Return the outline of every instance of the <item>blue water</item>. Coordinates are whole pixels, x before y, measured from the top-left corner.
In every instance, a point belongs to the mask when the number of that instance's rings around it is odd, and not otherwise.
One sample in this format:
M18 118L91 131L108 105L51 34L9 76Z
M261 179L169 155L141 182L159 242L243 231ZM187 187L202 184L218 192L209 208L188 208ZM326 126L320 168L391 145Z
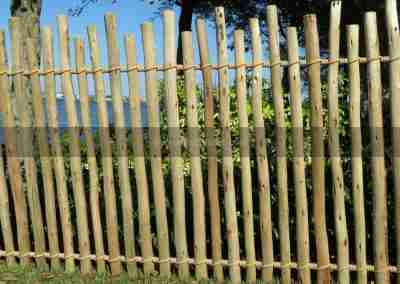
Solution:
M68 115L65 107L65 103L64 98L57 98L57 109L60 129L62 130L68 127ZM98 122L97 113L97 105L95 100L91 100L90 105L92 124L93 129L99 126ZM125 100L123 105L124 111L125 124L127 128L131 128L131 115L130 110L129 103ZM147 125L147 109L146 104L142 101L141 106L142 122L144 127ZM112 101L107 99L107 103L108 117L111 126L113 122L113 114ZM78 99L76 99L76 108L78 116L79 122L81 122L81 118L80 103ZM0 128L0 144L4 144L4 137L3 130L4 129ZM44 109L47 110L46 103L44 100ZM46 113L46 120L47 118L47 111Z

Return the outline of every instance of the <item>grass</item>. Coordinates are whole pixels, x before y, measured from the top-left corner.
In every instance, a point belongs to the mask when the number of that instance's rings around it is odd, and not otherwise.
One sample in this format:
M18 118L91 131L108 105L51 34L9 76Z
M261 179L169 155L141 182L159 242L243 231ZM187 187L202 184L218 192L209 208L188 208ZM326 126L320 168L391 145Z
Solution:
M82 275L78 273L52 272L46 272L33 268L26 268L19 266L13 266L9 267L0 264L0 284L17 283L33 283L31 284L42 283L56 284L67 283L91 284L98 283L119 283L123 284L128 283L169 283L182 284L197 283L193 280L184 281L174 277L168 279L160 277L157 275L140 275L134 279L129 278L127 274L123 274L117 277L112 276L107 273L103 274L94 273L87 275ZM213 283L210 281L202 281L202 283Z

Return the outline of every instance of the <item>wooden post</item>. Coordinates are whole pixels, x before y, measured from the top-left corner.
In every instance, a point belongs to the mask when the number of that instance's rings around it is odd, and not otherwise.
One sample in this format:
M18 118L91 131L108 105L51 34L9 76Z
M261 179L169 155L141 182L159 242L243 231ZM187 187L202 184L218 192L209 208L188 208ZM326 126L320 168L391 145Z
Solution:
M262 105L262 78L261 74L262 68L261 64L262 60L261 41L259 23L257 18L250 19L250 24L252 43L252 50L253 54L252 63L254 65L252 81L252 108L254 116L254 124L256 131L256 153L259 193L260 229L262 249L262 261L263 265L262 270L262 280L267 283L273 281L273 244L272 229L271 206L270 181L265 130Z
M205 116L206 139L207 149L208 189L208 197L210 209L210 213L212 253L214 277L216 281L220 282L224 280L223 269L220 263L222 259L221 242L221 215L219 199L218 180L218 167L216 143L214 120L214 92L212 78L212 70L210 66L208 66L211 62L209 56L208 37L205 20L198 18L196 22L197 40L202 68L202 72L204 92Z
M363 171L362 146L361 119L361 94L360 77L359 54L359 25L349 25L347 28L347 45L349 68L350 100L350 118L352 157L352 187L355 233L356 264L358 269L357 276L358 283L362 284L366 284L368 280L366 268L367 263L366 252L366 230L365 219L364 196Z
M98 124L100 128L100 133L103 176L103 187L105 203L108 249L111 260L110 264L112 274L117 275L121 273L120 250L118 232L118 228L116 202L116 196L114 184L112 151L110 144L110 139L108 115L108 111L105 96L104 81L100 63L100 53L95 26L89 26L87 30L91 56L92 67L94 71L95 95L96 93Z
M10 209L8 193L8 188L4 168L4 161L3 156L1 153L0 162L0 222L4 243L5 253L9 254L15 251L14 240L14 234L12 225L10 217ZM6 258L7 265L11 266L16 264L16 258L12 255L8 255Z
M24 255L31 251L29 227L28 210L22 180L22 171L18 156L17 141L17 126L15 120L9 89L9 82L7 77L8 65L4 33L3 30L0 34L0 72L5 73L0 76L0 86L1 90L0 94L1 104L2 105L1 109L3 116L3 125L5 129L4 135L7 161L7 171L9 176L16 219L18 248L23 257L21 257L21 264L24 266L28 265L32 262L29 257Z
M192 33L190 32L182 32L183 48L183 61L185 68L184 74L185 78L185 94L187 98L187 121L191 167L191 184L193 201L194 231L194 249L196 265L196 278L199 280L208 278L207 265L205 261L207 257L206 250L206 231L205 208L205 202L202 169L200 151L201 140L200 139L200 127L198 121L197 96L195 72L193 68L189 68L194 65L194 55Z
M240 283L241 279L239 263L240 257L240 252L238 235L238 231L236 203L235 190L233 172L233 165L230 126L230 100L228 76L228 71L227 40L224 10L222 7L216 7L215 11L216 17L216 27L218 51L218 61L219 67L218 71L219 85L220 109L220 117L222 132L223 158L223 182L225 198L225 210L226 226L228 245L228 254L230 266L230 280L234 283Z
M274 5L269 5L267 8L267 19L269 31L269 44L271 71L271 78L273 102L274 102L276 132L277 164L276 168L277 174L277 183L279 198L279 216L280 248L281 261L282 265L281 272L281 278L283 283L291 283L290 258L290 247L289 224L288 194L287 175L286 140L285 117L282 83L282 73L280 61L279 38L279 28L277 11L277 7Z
M241 174L241 184L243 203L244 233L245 247L247 262L246 281L252 283L256 281L255 253L253 211L252 185L252 181L250 161L250 152L249 127L247 109L247 94L245 62L244 39L244 34L243 30L236 30L234 34L235 56L235 64L238 66L236 70L236 90L239 116L240 136L240 152Z
M181 144L179 120L179 104L176 92L176 70L173 65L176 65L176 52L175 17L174 12L170 10L166 10L163 14L164 32L164 67L167 69L164 71L165 93L167 105L168 137L171 166L171 170L173 193L174 222L175 244L177 260L179 263L178 267L180 277L187 278L189 275L189 269L187 261L188 253L187 249L186 228L185 193L184 189L183 162L181 155Z
M0 156L0 222L2 231L2 235L4 240L4 245L6 253L10 253L15 251L14 240L14 234L12 225L10 217L10 210L7 181L6 180L6 174L4 164L3 151L1 151ZM7 68L6 64L7 60L5 45L5 34L3 30L0 30L0 72L7 72ZM7 74L0 74L0 85L2 97L6 95L3 88L8 85L8 81ZM15 257L10 255L6 257L7 265L13 265L17 263ZM6 110L3 103L3 99L0 96L0 111L3 115L3 120L4 122L4 114ZM7 126L3 122L3 127ZM12 178L10 178L10 179L12 183Z
M57 112L57 103L55 82L54 67L53 42L52 30L48 27L42 27L42 33L43 67L46 72L45 79L45 94L47 102L48 124L50 133L52 152L52 159L55 173L57 188L57 195L63 240L64 255L66 256L65 261L65 268L66 272L75 272L75 259L71 257L74 252L70 209L67 186L66 182L67 182L65 171L62 145L60 140L59 131L59 122Z
M35 160L33 156L33 143L23 143L20 141L33 141L31 114L31 97L28 97L25 91L25 84L23 72L25 65L23 54L21 26L19 17L12 17L9 22L12 46L11 50L12 56L12 70L15 74L13 79L14 93L16 100L15 111L18 112L20 130L18 130L17 146L17 150L24 162L25 182L29 208L29 212L31 216L35 254L41 255L46 251L43 218L42 214L37 182L37 173ZM45 269L47 266L46 260L42 256L35 259L41 269Z
M396 227L396 249L397 247L396 256L397 267L400 271L400 118L397 112L400 105L400 62L398 59L400 56L400 39L397 6L397 0L385 0L386 15L386 19L388 38L389 55L392 60L390 63L390 82L391 104L392 139L393 151L393 172L394 178L396 206L395 205ZM397 274L397 283L400 283L400 276Z
M158 234L160 265L160 274L166 277L170 277L170 264L169 259L170 255L169 248L169 238L166 208L165 188L162 167L160 128L159 107L159 101L157 91L157 85L156 70L154 70L155 63L155 48L153 27L151 23L147 22L141 26L144 55L145 67L147 70L145 74L146 78L146 91L148 115L149 138L150 148L152 179L153 185L154 199L156 210L157 234Z
M311 283L309 263L310 262L309 241L308 203L307 198L307 193L305 172L304 153L302 99L302 87L300 71L298 38L296 28L294 27L288 27L288 50L289 70L288 70L290 94L292 130L293 148L293 163L295 194L296 222L296 235L297 251L298 273L300 282L306 284Z
M69 151L71 166L72 183L77 217L77 225L79 245L79 250L80 254L84 259L81 260L81 269L82 273L89 273L92 269L90 260L84 257L90 255L89 231L87 213L87 207L82 176L80 149L79 125L78 120L74 94L73 93L70 68L69 47L69 35L68 20L66 16L60 15L62 16L57 16L60 54L60 67L63 71L61 75L61 84L65 99L65 104L67 112L69 134L71 138L69 145Z
M46 127L46 121L43 103L43 100L39 76L37 72L39 68L35 43L32 39L27 39L27 53L28 67L31 73L30 77L31 89L32 93L33 111L34 117L33 122L33 126L36 130L36 136L38 142L41 166L41 172L45 197L45 207L47 226L49 245L49 251L51 255L56 255L60 253L57 224L55 196L54 190L53 171L50 156L49 144ZM51 258L51 268L56 271L60 269L60 258Z
M129 95L129 99L131 114L131 123L133 131L133 146L136 182L136 185L138 193L138 205L139 225L140 241L141 249L144 260L144 273L149 274L154 271L154 264L152 260L153 254L149 198L149 188L147 178L143 137L143 123L141 115L142 109L140 93L140 83L138 71L135 67L137 63L137 52L135 40L133 34L127 34L125 37L125 47L127 67L130 71L128 71Z
M103 230L100 209L100 203L99 194L101 191L98 174L98 167L96 157L96 148L92 132L91 108L91 104L88 92L88 85L85 61L85 46L82 38L77 37L74 42L75 48L75 63L78 74L79 98L83 131L85 138L87 149L87 161L89 169L89 174L90 192L89 196L90 202L90 209L92 221L94 242L96 255L98 258L96 261L97 267L97 271L101 273L105 271L105 261L99 257L105 255L103 236Z
M305 29L306 57L308 65L309 91L311 99L312 109L311 128L312 126L312 175L314 222L317 251L318 273L318 283L330 283L330 270L329 249L326 225L325 190L325 159L324 155L323 118L323 110L321 94L320 63L319 37L318 33L316 15L307 15L304 17Z
M369 119L372 154L372 174L374 198L374 212L373 216L374 230L374 242L375 276L376 283L388 283L389 279L389 275L387 271L388 260L387 219L386 173L385 167L384 150L383 122L382 109L382 89L379 44L376 17L376 12L369 12L365 14L365 25L366 53L369 62L367 66L368 73Z
M340 46L340 30L341 8L341 1L332 1L330 11L329 49L329 59L331 63L328 68L328 123L329 147L333 185L334 207L335 227L337 251L338 279L340 283L350 283L350 276L348 267L349 263L349 257L347 225L346 218L344 185L343 180L343 171L341 161L339 134L339 126L340 120L339 116L338 95L338 79L339 65L338 61L340 54L339 50Z
M137 272L136 262L129 260L135 257L135 244L133 216L133 206L129 174L128 163L128 157L127 142L124 113L124 109L121 86L121 79L119 67L120 65L120 55L118 45L116 19L114 15L107 13L105 16L105 27L106 31L109 68L113 70L110 74L110 84L113 109L113 119L115 130L117 147L118 167L119 178L118 178L122 199L124 242L125 254L128 259L127 265L127 269L130 276L135 276Z

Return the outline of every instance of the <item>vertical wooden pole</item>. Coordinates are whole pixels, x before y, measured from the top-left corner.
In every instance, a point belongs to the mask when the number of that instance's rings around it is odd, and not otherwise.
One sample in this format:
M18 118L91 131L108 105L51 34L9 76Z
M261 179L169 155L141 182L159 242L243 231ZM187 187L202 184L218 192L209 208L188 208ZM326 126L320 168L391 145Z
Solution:
M159 100L157 92L157 83L156 70L154 70L155 63L155 47L153 27L151 23L147 22L141 26L144 55L145 67L147 70L145 74L146 78L146 91L148 115L149 139L150 147L151 165L154 199L156 210L156 217L160 262L160 272L162 276L169 277L170 275L170 266L169 259L170 255L169 248L169 240L168 225L166 211L166 204L164 180L162 170L160 127L159 108Z
M14 204L14 208L19 209L16 213L17 229L16 231L19 249L21 253L25 253L29 251L29 242L28 219L25 198L22 191L21 184L20 168L16 155L12 156L15 144L11 144L15 142L15 136L6 135L10 133L13 134L15 130L15 126L14 115L11 109L9 89L9 82L7 76L8 67L5 37L4 31L0 30L0 92L2 102L0 106L0 111L3 117L4 136L7 162L7 167ZM10 211L6 178L6 171L4 168L3 154L1 154L0 163L0 203L1 224L5 245L6 252L14 251L14 243L13 234L10 217ZM7 258L7 264L15 264L15 257L11 256ZM30 260L26 258L22 258L20 263L25 264ZM8 127L12 132L7 133ZM14 141L9 140L13 137Z
M374 212L373 216L374 230L374 248L375 270L375 277L376 283L388 283L389 279L389 275L387 269L388 262L387 217L386 175L384 153L384 143L382 105L382 90L379 44L379 40L377 28L376 16L376 12L369 12L365 14L365 26L366 52L369 63L367 68L368 72L369 119L372 154L372 174L374 198Z
M52 157L56 180L58 205L60 214L64 253L66 257L65 260L65 268L66 272L74 272L75 269L74 258L71 257L74 252L70 209L64 164L63 152L59 134L59 122L57 112L57 103L55 83L54 68L53 41L52 30L48 27L42 27L42 35L43 67L46 72L45 79L45 94L47 102L48 124L50 133L52 152Z
M212 79L212 70L210 66L208 66L211 62L209 57L208 38L205 21L199 18L196 21L197 42L199 48L200 60L202 67L203 65L202 72L204 91L205 117L206 138L207 150L207 166L208 170L207 181L208 196L210 209L211 236L213 267L214 277L216 281L223 281L224 277L223 273L223 269L220 263L222 258L221 243L221 215L219 199L218 182L218 168L216 142L214 120L214 93Z
M24 71L25 64L23 56L21 26L19 17L12 17L9 22L12 46L11 50L12 56L12 70L15 75L13 79L14 93L16 100L16 105L14 110L18 112L19 124L19 137L17 141L17 146L19 154L21 154L24 162L25 176L26 181L25 183L27 194L33 232L34 247L36 255L41 255L46 251L43 219L37 184L37 173L35 161L33 155L33 143L21 143L21 141L33 141L33 137L31 115L31 97L28 97L25 91L25 83L22 72ZM37 257L36 262L41 268L45 268L47 265L44 257Z
M393 151L393 168L395 191L396 207L395 205L396 227L396 249L397 247L396 256L397 268L400 269L400 118L397 112L400 105L400 63L399 59L400 55L400 39L397 6L397 0L385 0L387 32L388 34L388 39L389 55L392 60L390 63L390 82L391 104L392 139ZM400 275L397 275L397 283L400 283Z
M366 230L365 219L364 196L363 171L362 146L361 119L361 94L360 77L359 54L359 25L349 25L347 28L347 47L349 67L350 101L350 118L352 157L352 187L353 203L355 230L355 243L357 271L357 280L359 284L364 284L368 282L366 267L367 263L366 254Z
M288 53L289 67L288 71L290 92L291 114L292 129L293 149L293 162L295 194L296 222L296 235L297 251L298 273L300 282L306 284L311 283L309 263L310 262L309 241L308 203L307 196L304 156L303 122L302 103L302 87L300 71L299 56L299 49L297 32L295 27L288 27Z
M230 278L233 283L240 283L241 279L239 262L240 258L240 254L238 234L237 213L233 169L231 138L230 128L231 124L230 119L230 104L228 74L227 40L224 10L221 6L215 9L216 19L216 27L218 51L218 62L219 66L218 70L219 86L220 108L220 118L222 130L223 160L223 180L225 199L225 210L226 226L228 245L228 252L230 272Z
M267 6L267 18L269 33L269 45L271 68L271 76L272 92L275 114L277 158L277 165L276 169L277 173L277 183L279 198L279 216L280 248L281 261L282 265L281 270L282 283L291 283L290 258L290 247L289 224L288 194L287 173L286 142L285 117L282 84L282 72L280 64L279 29L277 7L273 5Z
M80 104L83 131L87 148L87 160L89 168L89 173L90 193L89 197L90 201L90 208L92 223L96 257L98 257L96 261L97 267L97 271L101 273L105 271L105 260L98 258L104 255L105 251L104 249L103 230L100 209L100 203L99 194L101 190L98 174L98 167L96 157L96 148L92 132L91 105L90 99L88 93L88 85L85 61L85 46L82 38L77 37L74 42L75 48L75 63L78 73L79 100Z
M265 130L262 103L262 77L261 73L262 69L262 56L260 30L258 19L252 18L250 20L250 24L252 43L252 54L253 52L252 64L254 65L252 81L252 106L254 117L254 123L256 131L256 153L259 193L260 228L262 251L262 280L267 283L273 281L273 242L272 229L271 206L270 181Z
M105 201L106 219L108 249L111 260L110 263L112 274L117 275L121 273L120 248L119 244L117 215L116 202L116 196L114 184L112 151L110 141L108 114L107 104L105 98L105 92L103 75L100 63L100 53L96 30L96 26L89 26L87 30L90 49L92 66L94 73L95 92L97 104L98 124L100 128L100 132L103 178L103 188Z
M149 193L149 188L147 178L143 137L143 121L141 116L142 108L140 93L140 83L138 70L133 68L137 65L137 53L135 40L133 34L127 34L125 37L125 47L127 67L130 71L128 71L129 94L129 99L131 114L131 123L133 131L133 146L136 181L136 185L138 192L138 208L139 222L140 242L142 253L144 260L144 273L148 274L154 272L154 264L152 261L153 254L152 239L150 214Z
M69 145L69 152L71 164L71 170L74 200L76 209L77 219L77 225L79 245L79 251L82 258L81 263L81 269L82 273L88 273L92 270L90 259L84 258L90 254L89 233L87 211L87 207L82 176L80 149L79 124L78 120L74 94L73 93L70 68L69 47L69 34L68 21L66 16L61 15L57 16L60 54L60 67L63 71L61 75L62 90L64 94L67 113L69 134L71 138Z
M338 60L340 55L339 51L340 45L340 30L341 8L341 1L332 1L330 11L329 46L329 59L331 63L328 68L328 123L329 147L333 185L334 207L336 243L337 249L338 279L340 283L350 283L350 276L348 267L349 263L349 257L347 225L346 218L344 185L343 180L343 171L341 161L339 134L339 126L340 120L339 116L338 95L338 80L339 64Z
M311 117L312 137L312 175L314 222L317 251L318 275L318 283L330 283L330 270L329 249L326 225L325 190L325 159L324 155L323 118L323 110L321 93L320 62L319 37L318 33L316 15L306 15L304 19L305 27L306 58L308 63L309 91L311 99L312 111Z
M1 154L0 161L0 222L6 255L15 251L14 240L13 238L14 234L12 225L10 217L10 206L9 202L8 189L4 168L4 160ZM16 265L16 260L13 255L7 255L6 258L7 265Z
M51 255L56 255L60 253L57 224L55 196L54 190L55 190L53 178L53 170L50 158L49 144L46 127L46 121L43 103L43 98L41 88L39 75L34 72L38 70L39 66L37 58L37 52L35 43L32 39L28 39L27 44L27 52L28 68L32 73L30 77L31 89L32 93L33 111L34 116L33 125L36 130L36 135L38 142L41 166L41 173L43 180L43 185L45 197L45 207L47 226L49 245L49 250ZM60 258L51 258L51 266L53 270L60 270Z
M187 98L187 122L189 141L189 145L191 165L191 182L193 202L194 230L194 246L196 266L196 278L200 280L208 278L207 266L204 260L207 258L206 249L206 235L205 212L205 202L202 169L200 151L201 140L200 139L200 127L198 121L197 96L195 72L193 68L189 68L194 65L194 55L192 33L190 32L182 32L183 48L183 61L185 68L184 74L185 78L185 94Z
M168 69L164 73L165 93L167 104L168 137L170 156L173 193L175 243L177 260L179 263L179 275L184 278L189 276L189 269L187 261L188 254L187 249L185 199L183 169L183 160L181 156L181 143L179 121L179 104L176 92L176 69L173 67L176 63L176 53L175 16L173 10L167 10L163 13L164 31L164 67Z
M245 247L247 262L246 281L252 283L256 281L255 253L253 211L252 185L252 181L250 161L250 153L249 128L247 108L247 94L245 62L244 39L244 34L243 30L236 30L234 34L235 56L235 64L238 66L236 70L236 90L239 116L240 136L240 152L241 174L241 183L243 203L244 233Z
M108 12L105 16L105 27L106 31L109 68L113 70L110 74L110 82L113 110L113 118L115 129L116 137L118 161L119 185L121 191L123 214L123 223L125 254L128 259L127 268L129 275L132 276L136 275L137 270L136 263L128 260L133 258L136 254L135 249L135 244L133 216L133 207L130 182L129 175L127 142L124 113L124 109L121 86L121 79L119 67L120 65L120 55L117 43L118 41L117 34L116 17Z

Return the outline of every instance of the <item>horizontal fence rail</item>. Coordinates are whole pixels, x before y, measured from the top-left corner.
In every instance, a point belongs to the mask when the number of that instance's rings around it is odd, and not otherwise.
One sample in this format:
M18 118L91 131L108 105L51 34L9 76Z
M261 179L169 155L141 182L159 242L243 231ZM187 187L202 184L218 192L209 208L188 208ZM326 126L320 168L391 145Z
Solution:
M124 37L124 50L119 46L117 20L113 14L105 14L106 43L100 43L95 25L87 27L87 41L79 36L70 42L67 16L57 16L58 50L54 49L53 31L48 27L41 28L41 47L36 46L34 40L21 38L20 18L10 18L10 50L6 44L6 32L0 29L0 112L1 116L0 191L0 264L25 266L33 264L44 270L88 273L108 271L115 276L127 271L130 277L156 272L165 277L177 274L180 278L213 279L219 282L228 279L234 283L278 280L284 283L368 282L389 283L400 276L400 121L397 111L400 106L400 39L396 0L386 0L387 56L381 56L376 12L367 12L364 18L365 43L360 40L360 27L353 24L341 30L341 1L331 1L329 43L325 56L321 56L317 17L309 14L304 17L304 48L300 48L297 28L288 26L285 53L281 48L278 19L280 9L273 5L266 7L268 59L264 59L259 20L255 18L249 20L249 52L245 47L245 32L237 29L233 34L233 63L229 63L228 34L225 25L225 11L221 6L215 9L217 63L211 62L206 23L203 19L196 19L196 33L185 32L181 35L183 64L177 64L176 25L174 11L163 11L163 64L157 64L156 36L150 21L141 25L141 38L130 33ZM143 48L144 64L138 64L139 38ZM107 66L101 63L101 48L107 49ZM251 63L246 62L246 51L251 57ZM60 117L66 118L65 127L61 125ZM61 65L54 65L56 55ZM360 58L361 47L366 56ZM62 96L55 95L60 87ZM193 45L196 35L198 48ZM196 63L197 50L200 63Z

